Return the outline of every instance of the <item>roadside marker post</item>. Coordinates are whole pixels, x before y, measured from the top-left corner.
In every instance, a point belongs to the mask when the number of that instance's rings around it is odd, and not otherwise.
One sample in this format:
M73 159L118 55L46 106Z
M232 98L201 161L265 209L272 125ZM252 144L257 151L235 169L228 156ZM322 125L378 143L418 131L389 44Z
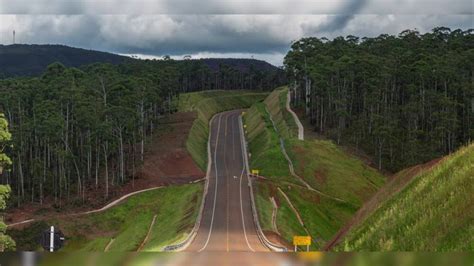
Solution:
M307 246L307 250L305 251L309 252L309 247L311 244L311 236L294 236L293 239L293 243L295 247L294 251L297 252L297 246Z
M50 244L49 251L52 252L54 251L54 226L51 226L50 231Z
M47 251L52 252L56 251L63 247L65 239L65 238L62 232L58 229L53 226L49 226L51 227L43 232L41 236L40 243L43 248Z

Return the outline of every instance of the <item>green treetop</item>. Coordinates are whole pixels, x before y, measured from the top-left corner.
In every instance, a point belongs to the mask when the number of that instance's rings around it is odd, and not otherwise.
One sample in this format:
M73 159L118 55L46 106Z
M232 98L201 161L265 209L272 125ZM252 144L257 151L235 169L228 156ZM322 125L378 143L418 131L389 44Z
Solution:
M2 173L3 169L7 166L11 164L11 160L4 154L4 150L7 144L6 143L11 139L11 135L8 131L8 123L5 118L3 114L0 114L0 174ZM15 242L9 236L5 234L6 230L6 225L1 218L0 223L0 251L11 250L15 249ZM6 201L8 198L11 190L9 185L0 185L0 210L4 210L6 207Z

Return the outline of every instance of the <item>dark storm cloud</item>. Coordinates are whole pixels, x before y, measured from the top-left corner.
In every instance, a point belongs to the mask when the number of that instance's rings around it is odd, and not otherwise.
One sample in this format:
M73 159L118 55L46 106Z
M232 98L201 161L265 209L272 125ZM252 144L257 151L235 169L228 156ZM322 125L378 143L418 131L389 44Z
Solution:
M103 38L108 39L110 47L122 53L167 54L174 54L193 53L205 51L222 53L229 52L243 52L256 53L282 51L288 46L289 41L280 34L278 25L284 21L283 17L258 16L260 17L232 15L226 16L193 15L194 16L146 16L137 18L112 16L102 19L102 25L112 25L117 34L111 34L108 26L103 27Z
M355 0L317 0L266 0L262 1L214 0L201 1L181 0L164 0L160 1L142 0L137 1L125 0L18 0L14 1L0 0L0 22L0 43L10 44L13 29L17 31L17 42L28 43L58 43L86 48L122 53L155 55L212 54L242 54L282 58L292 41L307 36L325 36L329 38L351 34L361 36L375 36L383 33L396 34L405 29L416 29L425 32L442 25L465 29L474 27L472 17L473 8L471 0L459 0L454 3L438 0Z
M0 13L7 14L82 14L86 13L89 14L319 14L338 13L338 7L348 1L346 0L322 0L318 1L308 0L261 0L257 1L251 0L204 0L200 1L192 0L89 0L19 0L14 1L6 0L0 0Z
M369 0L365 1L339 0L235 0L155 0L36 0L0 0L0 13L5 14L93 14L97 15L104 14L133 14L137 15L144 14L325 14L338 15L367 14L473 14L474 8L471 0L458 0L454 1L438 0ZM360 5L360 2L366 2L365 8L361 9L356 8L346 10L343 6Z
M367 4L368 0L356 0L352 1L349 1L339 9L340 15L331 15L329 20L319 25L314 26L309 24L304 30L308 33L331 32L342 29L348 24L350 20L352 20L357 13Z

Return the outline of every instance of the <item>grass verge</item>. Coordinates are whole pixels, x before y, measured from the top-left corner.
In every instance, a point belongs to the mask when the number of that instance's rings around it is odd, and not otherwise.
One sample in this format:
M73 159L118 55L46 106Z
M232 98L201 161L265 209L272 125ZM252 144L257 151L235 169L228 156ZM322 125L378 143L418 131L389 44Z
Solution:
M154 251L159 250L166 245L174 243L184 237L192 228L197 217L202 196L203 183L175 186L171 186L145 192L132 196L122 203L103 212L74 217L54 218L41 222L34 223L22 230L10 229L9 234L16 240L18 250L40 250L39 242L34 238L40 238L41 232L53 225L63 231L66 237L66 246L60 251L102 251L113 237L114 240L108 251L135 251L142 242L146 235L154 214L158 215L149 240L141 251Z
M256 103L249 109L244 117L244 124L246 125L247 139L251 155L249 161L251 168L260 170L260 174L273 180L285 181L290 182L294 180L290 176L288 164L282 152L281 151L279 138L273 127L268 114L265 110L265 103Z
M368 199L384 184L384 180L380 173L375 170L358 159L346 153L331 141L323 140L316 140L300 141L296 139L291 139L287 144L287 151L295 166L295 172L307 182L312 187L332 196L343 199L355 206L359 206Z
M256 182L256 203L260 221L264 230L271 230L271 203L269 197L274 197L277 201L279 207L277 218L278 229L282 237L291 243L294 235L307 234L283 197L274 191L279 187L284 191L304 221L306 229L315 241L312 248L321 248L352 216L369 197L374 194L384 182L383 177L375 170L367 166L360 160L347 154L330 141L308 140L301 141L297 139L298 129L293 117L286 109L286 104L288 89L284 87L275 90L261 103L254 104L244 116L244 122L246 126L246 136L251 154L249 161L251 168L260 170L260 175L266 176L267 180ZM324 196L301 185L298 179L292 176L289 171L288 163L281 150L280 143L280 137L284 140L287 152L293 163L296 173L314 188L329 196ZM274 122L277 130L273 127L270 116ZM334 200L335 197L343 201Z
M206 171L207 163L207 145L209 130L209 122L213 115L224 111L247 108L253 104L264 99L269 94L265 92L233 91L204 91L185 94L180 96L179 109L189 111L196 111L198 114L197 118L194 122L189 134L186 144L187 149L198 166L204 171Z

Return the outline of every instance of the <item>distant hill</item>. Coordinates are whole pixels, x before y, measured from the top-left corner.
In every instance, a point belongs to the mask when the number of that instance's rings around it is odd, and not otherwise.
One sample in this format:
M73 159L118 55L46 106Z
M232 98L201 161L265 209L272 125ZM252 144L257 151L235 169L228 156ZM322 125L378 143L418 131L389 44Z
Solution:
M400 172L375 195L375 200L371 200L361 209L362 213L357 213L359 221L353 221L353 225L349 232L335 249L350 251L472 251L474 247L474 227L472 222L474 217L474 143L440 160L435 160L423 165L412 167Z
M13 45L0 45L0 78L6 77L25 76L36 76L42 74L48 65L55 62L59 62L68 67L77 67L98 62L103 63L119 64L129 60L138 60L129 57L111 53L72 47L61 45L40 45L17 44ZM220 58L208 58L204 59L194 59L190 61L199 61L205 64L213 71L218 71L223 64L240 72L249 72L251 69L265 72L280 71L278 68L262 60L250 59Z
M248 72L252 67L256 70L265 71L275 71L279 69L271 64L265 61L255 59L237 58L239 59L233 58L205 58L203 59L196 59L206 64L211 70L215 71L219 70L221 65L226 65L239 71Z
M75 67L98 62L116 64L122 63L126 60L134 60L128 57L110 53L71 47L60 45L38 45L16 44L14 45L0 45L0 77L23 76L31 76L40 75L46 68L50 64L54 62L60 62L64 65L70 67Z

